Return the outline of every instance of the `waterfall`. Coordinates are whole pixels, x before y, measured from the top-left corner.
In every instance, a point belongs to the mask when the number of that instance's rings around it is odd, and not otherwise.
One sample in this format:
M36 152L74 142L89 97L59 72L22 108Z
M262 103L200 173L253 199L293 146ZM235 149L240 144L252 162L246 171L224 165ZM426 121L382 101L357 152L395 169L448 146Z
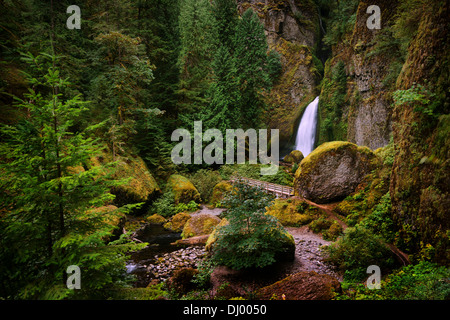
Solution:
M301 119L297 133L295 144L295 150L300 150L306 158L309 153L311 153L314 147L317 119L318 109L319 97L316 97L307 107Z

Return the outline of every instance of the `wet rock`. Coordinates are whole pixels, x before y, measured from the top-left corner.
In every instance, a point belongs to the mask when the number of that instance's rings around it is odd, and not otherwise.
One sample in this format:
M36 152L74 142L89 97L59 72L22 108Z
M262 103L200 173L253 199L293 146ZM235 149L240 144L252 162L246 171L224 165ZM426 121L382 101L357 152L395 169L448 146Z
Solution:
M202 259L205 254L205 251L203 247L189 247L168 253L165 254L161 257L157 258L155 264L149 264L147 268L147 273L152 274L157 280L164 281L171 277L176 270L183 268L196 268L198 264Z

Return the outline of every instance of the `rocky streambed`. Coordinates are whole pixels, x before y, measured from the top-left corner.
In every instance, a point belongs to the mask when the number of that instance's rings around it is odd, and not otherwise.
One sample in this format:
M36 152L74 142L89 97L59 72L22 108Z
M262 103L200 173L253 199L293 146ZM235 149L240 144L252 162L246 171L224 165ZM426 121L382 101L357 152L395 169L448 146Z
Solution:
M166 253L160 256L155 256L155 263L149 264L147 267L147 271L152 277L161 281L165 281L172 275L174 271L178 269L187 267L196 268L203 257L206 253L204 247L196 246L198 247L190 247L184 248L174 251L170 253Z

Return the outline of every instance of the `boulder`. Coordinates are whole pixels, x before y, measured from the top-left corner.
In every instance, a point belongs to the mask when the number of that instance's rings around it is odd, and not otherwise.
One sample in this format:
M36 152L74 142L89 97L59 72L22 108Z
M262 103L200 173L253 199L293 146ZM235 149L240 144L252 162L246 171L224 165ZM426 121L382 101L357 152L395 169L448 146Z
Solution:
M113 178L118 180L127 178L126 183L112 187L111 193L115 195L114 203L120 206L127 204L150 201L158 196L161 191L156 181L147 167L143 159L136 155L125 151L121 154L113 154L106 145L105 147L99 155L91 158L88 166L104 166L112 162L116 161L116 165L112 170L106 169L105 174L111 173ZM85 170L81 168L74 168L74 170Z
M335 292L341 292L341 287L339 281L335 278L326 274L318 274L313 271L304 271L289 276L273 284L257 290L256 297L261 300L279 299L280 300L329 300L333 298Z
M161 225L165 223L166 221L166 219L162 216L158 214L154 214L150 216L145 220L149 223L152 224Z
M307 224L312 221L312 217L309 213L299 212L298 206L306 202L294 199L290 200L276 199L272 205L267 208L266 214L272 215L278 219L281 224L285 227L299 227Z
M287 155L283 158L284 163L285 162L294 164L295 163L300 163L304 158L304 156L302 152L298 150L293 150Z
M173 216L168 222L164 224L164 228L175 232L182 232L183 228L186 223L191 217L191 215L185 212L180 212Z
M195 187L190 180L183 176L175 174L170 176L167 182L167 189L173 193L174 195L175 204L184 203L186 204L193 200L198 203L202 200L198 191Z
M296 195L299 195L317 203L327 203L341 200L351 194L362 181L366 175L370 173L377 165L377 158L373 152L367 147L361 147L349 142L339 141L335 141L322 144L302 160L295 174L294 185Z
M189 237L199 236L200 235L204 235L212 233L214 229L222 220L216 216L207 214L199 214L192 217L188 220L184 226L182 234L182 238L185 239Z
M223 181L221 182L220 182L214 186L210 200L210 203L215 206L222 206L222 202L226 194L231 191L233 187L229 182Z

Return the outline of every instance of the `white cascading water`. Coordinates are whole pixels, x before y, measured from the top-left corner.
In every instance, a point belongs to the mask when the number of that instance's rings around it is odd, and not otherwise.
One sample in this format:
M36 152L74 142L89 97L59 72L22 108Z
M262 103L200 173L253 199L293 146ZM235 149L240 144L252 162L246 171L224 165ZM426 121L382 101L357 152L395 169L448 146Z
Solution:
M303 154L305 158L310 152L311 153L314 147L318 111L319 97L316 97L307 107L301 119L297 133L295 144L295 150L300 150Z

